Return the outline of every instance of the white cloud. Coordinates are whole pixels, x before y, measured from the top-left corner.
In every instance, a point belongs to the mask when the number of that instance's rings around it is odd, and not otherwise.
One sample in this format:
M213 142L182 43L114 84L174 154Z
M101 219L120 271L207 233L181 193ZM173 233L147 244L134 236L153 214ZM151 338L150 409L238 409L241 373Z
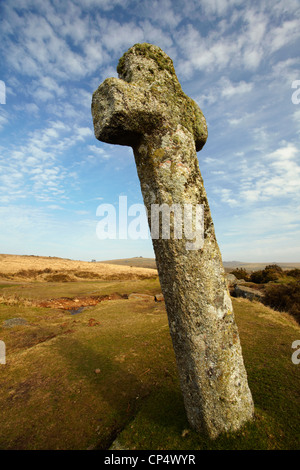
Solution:
M229 70L242 69L254 71L275 52L288 45L295 43L300 37L299 20L295 18L282 18L282 12L278 11L278 18L272 23L267 0L261 4L254 3L246 7L241 1L214 0L204 0L201 4L206 14L211 15L222 16L221 20L215 23L215 27L207 34L200 33L201 29L190 24L180 29L176 38L176 42L181 49L184 57L179 64L179 72L184 77L189 78L195 70L202 70L208 72L224 70L227 74ZM239 7L234 9L231 7Z
M215 193L219 195L222 203L223 203L230 206L234 206L238 205L238 201L234 198L232 196L233 192L231 189L227 188L217 188L219 189L215 190Z
M267 156L268 159L273 160L278 161L283 161L285 162L294 158L299 152L298 148L293 144L287 144L286 146L282 147L281 147L273 152L269 153Z
M273 28L269 34L268 41L271 52L277 51L284 46L286 46L300 37L299 24L299 20L295 19L286 21L280 26Z
M262 200L267 200L273 198L280 198L281 200L286 197L291 197L298 200L300 196L300 164L295 157L299 155L299 151L294 144L288 144L284 147L282 147L268 154L265 159L264 171L257 177L254 172L252 179L248 180L249 189L242 189L240 193L241 198L248 202L256 202Z
M13 27L14 38L7 37L5 41L7 52L7 58L12 68L21 74L40 78L42 90L37 91L39 97L45 101L50 97L45 93L55 92L56 96L65 91L57 85L52 86L54 78L59 80L78 79L95 71L105 59L109 59L108 55L102 51L101 31L97 30L95 20L91 18L92 29L89 28L89 23L81 15L81 9L68 1L68 10L58 16L49 2L45 2L45 17L41 15L39 10L44 10L42 5L35 5L34 14L26 8L20 15L13 9L13 5L6 6L6 13L7 19Z
M83 6L89 8L99 8L105 11L108 11L113 9L116 7L121 7L125 8L127 6L128 2L127 0L75 0L73 1L81 7Z
M74 212L78 215L86 215L90 213L89 211L83 210L77 210Z
M75 139L79 140L83 140L87 137L93 136L93 133L90 127L76 127L75 129L76 135Z
M63 209L62 207L58 205L52 204L53 205L48 205L47 207L52 210L63 210Z
M298 133L300 133L300 109L299 109L293 113L293 118L295 122L299 125Z
M167 52L172 58L174 61L176 58L176 49L172 48L173 42L170 33L158 27L148 20L139 23L139 25L142 29L144 33L145 41L149 43L152 43L157 45Z
M7 117L3 114L1 115L0 116L0 129L1 129L7 125L8 123L9 122Z
M66 93L64 87L59 85L52 77L40 77L38 81L36 81L36 89L33 81L31 91L34 96L34 98L42 101L46 101L55 99L58 97L60 97Z
M215 32L206 37L202 36L193 26L189 25L184 29L182 29L178 36L177 42L182 52L184 59L179 61L179 72L185 77L189 77L194 70L203 70L206 72L210 72L218 70L224 70L228 67L231 68L242 63L243 49L245 44L245 40L244 36L228 35L222 35Z
M150 2L138 0L136 9L139 16L146 18L151 18L151 20L164 26L168 28L176 28L182 19L182 13L184 13L184 5L182 6L180 14L175 12L174 5L171 0L153 0Z
M229 8L240 5L242 2L242 0L202 0L201 5L204 11L207 15L214 15L221 16L225 14Z
M93 154L94 155L89 155L88 158L98 160L99 158L99 157L103 159L110 159L111 157L111 155L106 151L102 148L98 146L94 145L89 145L88 148Z
M105 46L108 51L125 52L126 49L136 43L144 42L144 33L142 29L134 23L132 22L121 24L114 20L109 20L106 24L101 42Z
M13 201L18 199L22 196L19 190L22 186L22 193L23 197L30 197L34 196L36 200L45 201L52 201L66 197L66 181L75 179L77 175L62 165L60 161L60 156L78 142L84 142L88 137L92 136L92 130L88 127L83 127L76 125L72 127L59 120L49 122L49 126L42 129L38 129L31 133L25 143L18 145L13 144L10 150L6 150L6 155L0 156L0 194L7 201Z
M235 85L227 79L223 80L222 81L223 85L222 89L221 94L223 97L228 98L232 97L234 95L238 95L246 93L248 93L252 90L253 86L253 83L246 83L245 81L241 81Z
M219 164L220 162L220 160L215 158L209 157L205 157L204 160L205 163L209 165L211 164L216 165L214 164Z

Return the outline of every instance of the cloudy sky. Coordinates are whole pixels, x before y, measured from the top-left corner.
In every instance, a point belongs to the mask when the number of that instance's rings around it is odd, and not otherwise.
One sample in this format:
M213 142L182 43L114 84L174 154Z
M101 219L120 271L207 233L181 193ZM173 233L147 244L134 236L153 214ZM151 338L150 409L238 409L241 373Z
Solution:
M58 256L84 260L101 260L136 256L153 257L151 240L99 240L96 233L98 205L106 203L113 204L118 212L119 196L127 196L129 205L143 202L131 148L102 144L94 138L90 107L92 93L106 77L117 76L116 69L119 57L135 43L147 42L158 45L173 59L176 72L184 91L198 103L207 119L209 135L207 143L198 157L215 225L217 237L224 260L261 261L300 261L300 72L299 67L300 33L300 9L298 0L114 0L1 0L0 5L0 135L0 253Z

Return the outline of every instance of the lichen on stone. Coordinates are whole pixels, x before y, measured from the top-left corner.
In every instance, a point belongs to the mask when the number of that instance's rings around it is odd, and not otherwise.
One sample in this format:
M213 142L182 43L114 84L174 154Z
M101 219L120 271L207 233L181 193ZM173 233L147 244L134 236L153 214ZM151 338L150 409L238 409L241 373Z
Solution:
M220 251L216 240L214 227L196 153L203 147L207 138L207 126L202 112L196 103L184 93L177 78L172 61L159 47L147 43L134 45L119 60L117 70L120 78L106 79L93 95L92 112L96 138L105 142L132 146L142 192L150 223L152 205L176 205L183 208L185 204L204 206L204 242L201 249L187 250L187 242L192 242L184 231L181 239L173 237L153 239L153 243L161 285L166 305L172 339L178 367L180 382L188 418L191 425L199 431L204 431L214 438L222 432L236 430L253 415L253 403L244 366L237 328L235 322ZM169 232L174 235L174 225ZM175 218L170 214L171 223Z
M159 70L167 70L171 74L175 74L175 70L173 65L173 61L160 49L156 46L146 43L137 43L131 48L120 58L118 63L117 70L118 74L122 77L125 68L126 60L130 55L142 56L144 60L144 58L151 59L155 62ZM152 68L152 74L154 71Z

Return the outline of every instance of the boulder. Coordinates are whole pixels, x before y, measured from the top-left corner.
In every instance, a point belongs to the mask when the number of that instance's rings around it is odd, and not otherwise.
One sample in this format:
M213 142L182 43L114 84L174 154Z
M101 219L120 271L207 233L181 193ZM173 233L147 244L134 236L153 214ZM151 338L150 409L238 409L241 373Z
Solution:
M226 274L228 286L230 287L236 285L238 282L238 280L234 274L227 273L229 274Z
M160 302L164 301L164 297L162 293L158 293L160 294L156 294L154 298L154 299L156 302Z
M234 289L234 293L236 297L241 297L246 298L250 300L255 300L262 301L264 295L261 291L245 286L239 285L235 285Z

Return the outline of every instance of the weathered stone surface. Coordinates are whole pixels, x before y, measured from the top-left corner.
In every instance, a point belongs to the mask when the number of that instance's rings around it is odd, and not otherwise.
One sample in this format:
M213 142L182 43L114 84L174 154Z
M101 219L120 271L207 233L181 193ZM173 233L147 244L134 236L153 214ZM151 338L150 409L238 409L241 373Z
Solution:
M235 293L235 286L241 282L237 279L235 275L228 273L226 275L227 283L230 295L232 296L236 296ZM244 282L244 281L240 281L242 282Z
M96 138L104 142L132 146L145 205L148 211L149 224L151 224L151 204L191 204L204 206L204 246L200 249L187 249L187 240L184 233L182 239L165 239L161 237L153 241L160 281L165 302L187 415L191 426L200 431L205 431L212 439L222 432L236 430L253 416L253 403L247 380L238 333L220 252L216 240L214 228L196 154L203 146L207 137L207 130L204 116L195 102L184 94L176 76L172 61L160 48L147 44L137 44L127 51L120 60L118 67L119 78L110 78L104 81L93 95L92 112Z
M158 302L163 302L164 300L163 294L159 293L160 294L156 294L155 297L155 301Z
M238 280L235 275L228 273L227 275L226 273L227 282L229 287L236 285L238 282Z

